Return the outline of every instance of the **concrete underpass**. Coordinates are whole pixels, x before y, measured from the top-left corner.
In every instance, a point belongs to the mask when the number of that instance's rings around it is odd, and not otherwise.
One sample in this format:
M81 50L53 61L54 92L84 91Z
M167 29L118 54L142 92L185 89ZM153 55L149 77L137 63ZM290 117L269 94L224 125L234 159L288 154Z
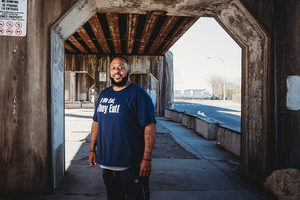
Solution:
M40 195L51 194L67 177L65 152L67 139L66 135L65 106L93 107L90 93L94 93L94 101L102 90L110 85L108 73L108 67L111 60L115 55L123 55L131 62L134 81L143 87L150 95L156 107L156 115L162 120L161 125L173 133L168 127L171 124L163 119L167 109L173 106L174 93L173 74L173 54L167 50L201 17L213 17L236 42L242 48L242 92L241 99L240 172L252 180L260 186L273 171L288 168L300 169L300 133L299 124L300 114L299 87L300 83L299 54L299 16L300 2L291 0L287 1L265 0L260 1L244 0L195 1L191 0L170 1L166 0L142 0L130 1L108 0L54 0L48 1L23 0L26 20L21 23L10 12L19 8L20 1L9 1L3 0L0 17L0 66L1 70L0 79L0 173L0 195ZM190 170L200 176L211 167L211 176L215 173L226 174L226 179L213 189L220 189L232 183L236 186L231 188L240 195L244 192L252 197L259 197L252 190L242 184L243 180L236 180L222 168L225 164L219 167L199 152L205 158L193 159L178 159L178 167L174 159L171 166L178 171ZM179 178L181 184L173 185L164 195L174 195L192 185L197 192L193 193L194 197L208 194L204 182L196 186ZM157 158L154 162L164 170L169 161L163 158ZM159 174L165 173L157 168L153 176L158 185ZM194 167L203 161L206 169L199 169ZM190 168L186 169L184 162L189 162ZM182 126L174 126L180 131Z

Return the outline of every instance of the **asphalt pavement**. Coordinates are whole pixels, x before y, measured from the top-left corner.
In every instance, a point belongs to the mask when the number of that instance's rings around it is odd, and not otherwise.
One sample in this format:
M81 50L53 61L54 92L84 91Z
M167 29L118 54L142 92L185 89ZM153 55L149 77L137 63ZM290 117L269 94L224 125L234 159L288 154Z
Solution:
M205 139L196 134L194 130L188 129L163 117L157 117L157 137L154 151L153 152L153 169L150 179L151 200L156 200L227 200L238 199L249 200L267 200L272 199L264 190L262 186L242 174L239 170L239 157L236 156L216 145L215 141ZM90 142L90 132L92 120L93 110L89 109L71 109L65 111L65 137L66 143L65 154L66 170L65 175L57 187L50 196L34 196L6 198L7 199L24 199L67 200L71 199L94 200L102 200L106 199L106 194L104 185L102 179L102 171L99 167L91 168L88 163L89 148Z

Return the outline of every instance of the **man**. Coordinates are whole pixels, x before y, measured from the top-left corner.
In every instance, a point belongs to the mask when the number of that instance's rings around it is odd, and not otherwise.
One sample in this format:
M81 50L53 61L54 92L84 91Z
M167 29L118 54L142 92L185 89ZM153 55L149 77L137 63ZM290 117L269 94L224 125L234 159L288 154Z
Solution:
M149 177L151 173L152 165L151 156L155 140L156 128L156 122L154 108L152 101L148 94L140 87L130 81L131 68L127 59L123 57L115 57L112 61L110 67L110 75L112 86L103 90L98 99L96 109L93 118L89 159L90 167L96 167L98 163L103 170L103 179L106 187L107 195L109 200L119 200L123 199L132 200L145 200L150 198L149 185ZM97 152L94 150L97 145Z

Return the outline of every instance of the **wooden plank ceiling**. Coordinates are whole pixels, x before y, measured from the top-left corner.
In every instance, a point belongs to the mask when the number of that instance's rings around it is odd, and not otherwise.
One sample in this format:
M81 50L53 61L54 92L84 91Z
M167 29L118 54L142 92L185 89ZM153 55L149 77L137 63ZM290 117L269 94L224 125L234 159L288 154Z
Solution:
M151 14L147 15L110 13L96 13L89 21L77 30L69 39L65 41L65 54L91 54L134 55L164 55L171 47L198 19L198 17L160 16Z

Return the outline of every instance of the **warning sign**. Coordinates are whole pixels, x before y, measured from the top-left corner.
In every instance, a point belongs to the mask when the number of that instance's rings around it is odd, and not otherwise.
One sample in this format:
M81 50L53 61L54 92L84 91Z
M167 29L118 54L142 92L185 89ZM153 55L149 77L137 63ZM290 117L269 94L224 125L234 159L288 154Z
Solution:
M99 75L99 81L101 82L105 82L106 80L106 72L100 72Z
M0 0L0 35L2 36L6 35L7 36L25 36L26 34L27 9L27 0Z

